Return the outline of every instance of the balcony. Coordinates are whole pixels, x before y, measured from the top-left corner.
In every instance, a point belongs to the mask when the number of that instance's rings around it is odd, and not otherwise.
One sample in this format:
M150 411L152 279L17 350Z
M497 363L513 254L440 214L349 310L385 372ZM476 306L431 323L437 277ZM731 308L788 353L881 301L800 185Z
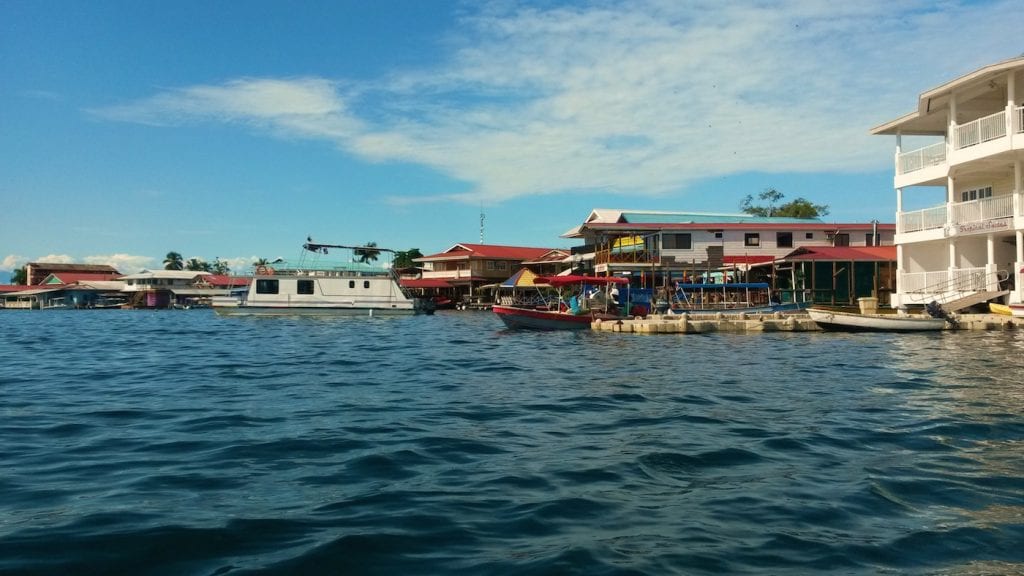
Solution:
M947 144L943 141L919 149L899 154L896 161L896 175L898 176L915 172L931 167L944 165L948 162L957 162L955 152L967 149L988 142L1004 138L1011 134L1024 134L1024 106L1019 106L1010 110L1009 121L1006 109L953 128L952 147L953 157L947 158ZM1020 147L1017 142L1014 147Z
M903 153L898 156L898 163L897 170L898 174L904 174L913 172L927 167L939 165L946 162L946 146L945 142L940 142L914 151Z
M975 267L950 270L907 273L902 273L899 277L899 292L907 294L918 294L932 298L945 295L976 292L995 289L998 287L999 278L997 273L987 273L985 267Z
M956 228L958 233L986 232L992 230L994 226L985 226L989 222L998 221L1020 215L1024 215L1024 195L1015 195L1011 194L949 204L934 207L921 210L899 213L898 218L898 232L902 234L944 228L948 226ZM1020 196L1016 202L1014 196ZM1002 227L1010 227L1007 223Z
M897 229L899 233L907 233L933 229L942 229L947 223L947 209L945 205L920 210L900 213L898 216L898 224Z
M468 279L472 277L472 273L471 270L465 269L459 270L450 270L432 271L424 270L421 277L425 279Z

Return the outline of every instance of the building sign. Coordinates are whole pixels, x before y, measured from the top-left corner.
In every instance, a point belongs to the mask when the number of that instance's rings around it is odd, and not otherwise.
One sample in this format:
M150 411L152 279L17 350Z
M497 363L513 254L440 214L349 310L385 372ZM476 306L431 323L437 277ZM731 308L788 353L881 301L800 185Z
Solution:
M608 271L608 265L606 264L597 264L595 267L595 273L604 273Z
M963 234L969 234L986 232L1006 229L1010 229L1010 218L997 219L959 225L957 229L958 233Z

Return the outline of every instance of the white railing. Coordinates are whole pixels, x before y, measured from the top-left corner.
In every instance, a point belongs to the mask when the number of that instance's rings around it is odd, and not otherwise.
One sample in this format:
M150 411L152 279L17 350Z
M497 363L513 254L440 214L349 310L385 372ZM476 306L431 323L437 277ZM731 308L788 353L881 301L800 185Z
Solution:
M1013 216L1013 195L1003 195L952 204L952 223L957 224L980 222L988 220Z
M898 157L898 174L904 174L919 170L928 167L941 164L946 161L946 146L945 142L940 142L912 151L900 154Z
M943 228L947 221L947 210L945 205L909 212L900 213L898 218L899 232L904 233L932 229Z
M963 125L957 126L956 131L956 148L961 149L1006 136L1006 112L1004 110Z
M471 270L467 270L462 270L426 271L422 271L422 278L427 279L449 279L470 278L472 274Z
M943 294L966 292L975 292L988 290L993 283L998 281L997 275L986 273L984 266L974 268L964 268L951 270L909 273L902 273L899 278L899 293L925 294L937 296Z

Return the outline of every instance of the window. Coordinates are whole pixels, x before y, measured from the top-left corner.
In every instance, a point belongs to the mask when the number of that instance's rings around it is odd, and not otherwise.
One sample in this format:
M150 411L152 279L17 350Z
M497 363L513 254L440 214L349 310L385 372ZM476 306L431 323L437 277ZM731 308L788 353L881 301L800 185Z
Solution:
M508 269L508 263L505 261L499 261L498 264L498 269L504 271Z
M777 247L784 248L793 248L793 236L792 232L778 232L776 240Z
M672 234L663 234L662 249L692 250L692 235L689 233L672 233Z
M866 233L865 244L867 246L875 246L880 245L879 235L870 233Z
M366 289L370 288L370 281L366 280L363 283L364 289Z
M279 281L275 279L257 279L256 284L256 290L257 294L279 294Z
M812 232L807 232L805 235L805 239L809 239L807 240L813 239L814 235Z
M297 280L297 294L306 294L310 295L314 294L314 280Z
M841 234L835 234L833 240L833 246L850 246L850 241L849 234L843 233Z
M760 237L759 233L746 233L744 239L744 246L749 247L760 247Z
M495 261L489 260L487 261L486 262L486 268L488 271L492 271L496 269Z
M717 239L722 239L723 237L723 232L719 231L718 231L714 233L714 238Z
M961 201L965 202L992 197L992 190L991 186L963 191L961 194Z
M355 287L355 282L354 280L350 280L349 283L349 287L350 289L354 289Z

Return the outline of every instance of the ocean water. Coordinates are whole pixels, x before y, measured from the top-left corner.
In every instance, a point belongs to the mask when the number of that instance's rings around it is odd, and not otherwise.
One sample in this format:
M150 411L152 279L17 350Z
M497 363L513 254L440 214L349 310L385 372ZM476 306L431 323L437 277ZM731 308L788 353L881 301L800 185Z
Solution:
M0 311L0 573L5 574L877 574L1024 574L1024 333L671 335L509 332L489 313L464 312L402 318L218 318L208 311Z

